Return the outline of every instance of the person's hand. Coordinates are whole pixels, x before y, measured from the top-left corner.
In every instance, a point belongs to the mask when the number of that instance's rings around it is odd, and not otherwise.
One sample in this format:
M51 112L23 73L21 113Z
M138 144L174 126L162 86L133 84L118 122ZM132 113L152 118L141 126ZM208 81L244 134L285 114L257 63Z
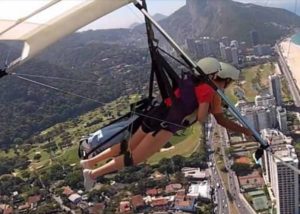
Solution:
M250 141L256 141L255 137L253 136L253 132L249 129L248 128L244 128L243 134L245 135L247 140Z

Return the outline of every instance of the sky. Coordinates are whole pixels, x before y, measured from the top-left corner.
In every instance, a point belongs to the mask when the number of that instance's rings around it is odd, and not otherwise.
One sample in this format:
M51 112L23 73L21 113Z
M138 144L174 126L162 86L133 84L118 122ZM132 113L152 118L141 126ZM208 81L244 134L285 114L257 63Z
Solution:
M138 22L142 22L143 18L138 10L132 5L128 5L104 17L89 25L82 29L82 30L103 28L101 29L113 28L128 27L132 24ZM186 4L186 0L148 0L147 2L149 11L152 15L156 13L160 13L165 15L169 15L171 14ZM295 2L298 0L235 0L244 3L252 3L264 6L275 7L283 8L288 9L293 12L295 12ZM296 10L300 15L300 2Z
M120 28L128 27L134 23L143 22L143 17L138 9L131 4L119 9L110 14L105 16L85 27L80 30L97 29ZM1 7L0 19L13 17L18 16L20 18L30 14L30 11L37 9L51 1L49 0L0 0L0 9ZM181 7L185 5L186 0L147 0L148 8L149 12L153 15L157 13L166 15L170 15ZM300 14L300 1L295 11L295 3L298 0L235 0L244 3L253 3L258 4L263 6L278 7L288 9L299 14ZM59 14L63 13L65 8L70 8L85 0L67 0L54 6L48 13L55 14ZM38 22L42 20L46 20L49 14L44 16L38 15L30 19L29 21ZM13 7L13 12L8 8Z
M125 6L114 12L105 16L91 24L81 30L103 28L101 29L113 28L128 27L134 23L141 22L143 22L143 16L142 16L140 11L131 4L126 6ZM186 1L184 0L148 0L147 3L149 13L152 15L159 13L165 15L170 15L181 7L185 5Z

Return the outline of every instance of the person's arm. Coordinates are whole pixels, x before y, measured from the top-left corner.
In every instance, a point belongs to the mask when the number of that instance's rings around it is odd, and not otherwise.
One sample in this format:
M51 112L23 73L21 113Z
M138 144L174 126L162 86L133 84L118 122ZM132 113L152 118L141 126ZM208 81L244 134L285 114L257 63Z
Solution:
M200 103L198 109L197 115L197 119L200 123L204 123L206 121L209 109L209 103Z
M226 117L225 117L223 113L216 113L218 114L213 114L218 124L232 131L242 133L246 135L247 136L252 136L253 134L251 130L240 125L234 122Z

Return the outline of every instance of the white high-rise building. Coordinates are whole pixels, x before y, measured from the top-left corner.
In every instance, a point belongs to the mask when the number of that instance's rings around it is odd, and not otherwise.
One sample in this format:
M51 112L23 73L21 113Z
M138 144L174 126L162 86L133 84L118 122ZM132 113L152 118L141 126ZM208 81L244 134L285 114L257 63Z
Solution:
M241 113L242 115L257 131L268 128L272 128L273 126L274 121L273 120L271 109L267 108L268 107L257 106L253 106L251 107L242 107L241 109Z
M269 111L270 127L275 128L277 124L277 120L276 105L275 97L273 95L267 94L262 96L259 95L255 97L255 105L258 107L264 107L268 109Z
M270 113L269 109L268 109L264 107L256 107L255 110L255 112L257 116L258 126L258 130L260 130L268 128L272 128L271 125Z
M232 47L234 48L231 48L232 60L233 65L238 65L239 63L238 53L238 49L236 47Z
M275 106L276 104L276 102L275 97L269 94L268 94L261 96L262 95L257 95L255 98L255 105L258 106L265 106L263 107Z
M284 133L288 131L287 122L287 116L286 109L279 106L276 110L277 110L277 120L279 125L279 129Z
M231 47L234 47L238 49L239 48L239 44L237 40L232 40L230 44Z
M243 109L241 113L243 117L248 123L251 126L256 130L258 131L259 130L258 125L257 117L255 111L252 110L252 108L247 108Z
M226 47L225 50L226 57L226 61L230 63L232 62L232 52L230 47Z
M281 86L280 77L277 75L271 75L273 76L269 76L270 93L275 97L277 107L278 106L282 106L282 101L281 90Z
M293 141L294 140L290 137L285 136L283 133L278 130L274 129L265 129L261 130L261 135L263 139L267 142L272 145L272 149L275 151L276 150L281 150L285 148L287 144L291 145ZM261 166L263 166L266 176L265 177L267 183L270 183L271 181L270 166L269 168L270 158L271 158L269 154L265 152L263 162L265 163Z
M282 159L280 160L275 158L272 156L268 156L269 167L270 177L270 182L273 193L276 200L276 210L278 214L299 214L299 177L298 173L284 165L281 160L292 165L298 168L298 164L299 160L295 152L294 146L286 144L285 147L280 150L275 151L275 155Z
M226 51L225 50L226 46L221 42L220 44L220 48L221 58L224 60L226 60Z

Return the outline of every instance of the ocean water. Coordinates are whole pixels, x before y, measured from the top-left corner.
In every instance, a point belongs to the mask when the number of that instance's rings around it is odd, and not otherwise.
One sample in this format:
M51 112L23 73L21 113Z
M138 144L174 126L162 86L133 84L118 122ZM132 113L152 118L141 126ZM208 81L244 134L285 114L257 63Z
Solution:
M293 36L292 37L292 42L298 45L300 45L300 32L299 32Z

